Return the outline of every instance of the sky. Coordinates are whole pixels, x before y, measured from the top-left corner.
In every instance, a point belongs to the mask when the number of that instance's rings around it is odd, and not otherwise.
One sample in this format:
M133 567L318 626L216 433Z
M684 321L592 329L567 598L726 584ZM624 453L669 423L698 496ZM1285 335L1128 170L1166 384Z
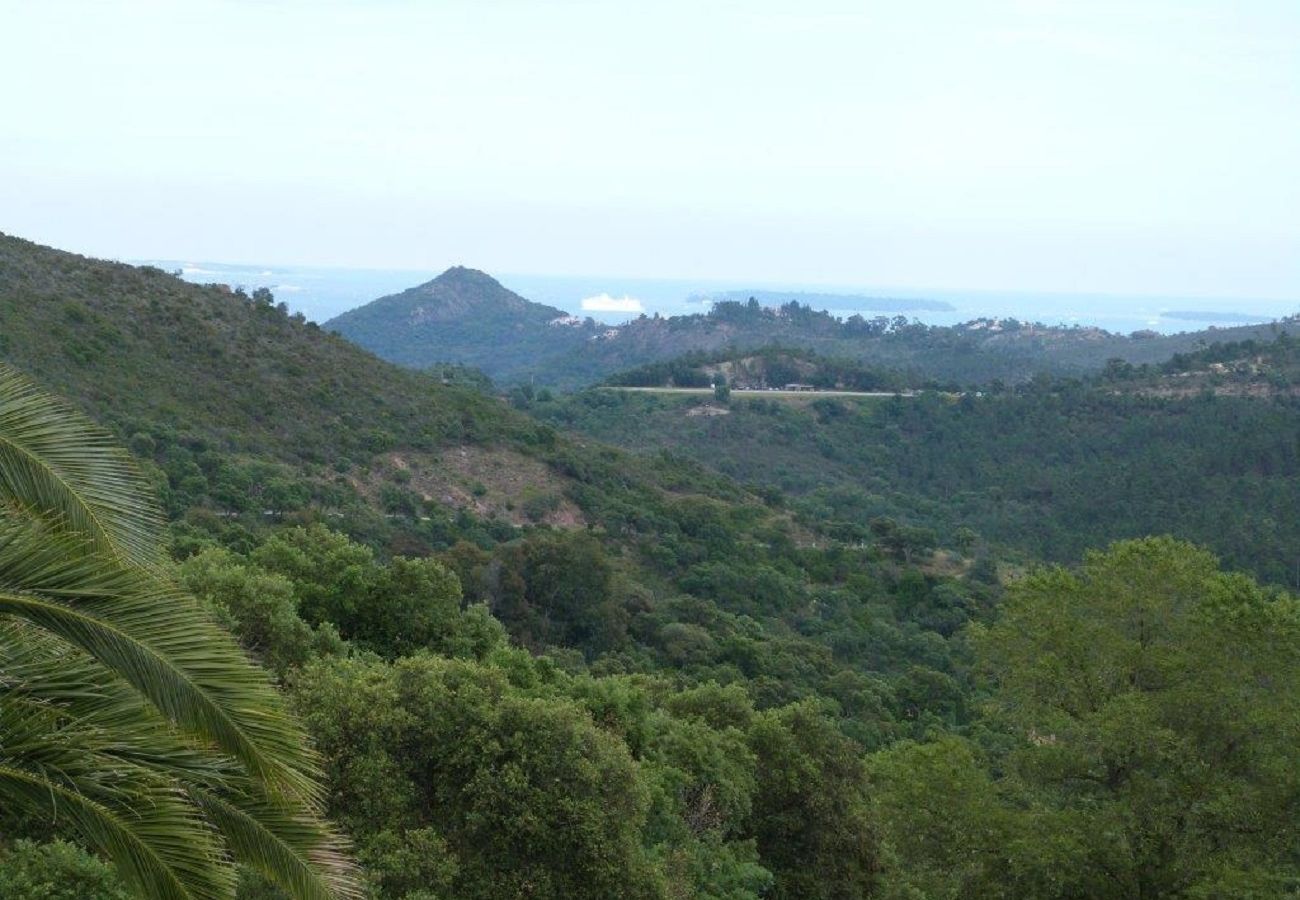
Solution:
M931 287L1300 299L1300 3L1295 0L872 0L584 2L574 0L0 0L0 231L96 256L435 270L458 262L490 271Z

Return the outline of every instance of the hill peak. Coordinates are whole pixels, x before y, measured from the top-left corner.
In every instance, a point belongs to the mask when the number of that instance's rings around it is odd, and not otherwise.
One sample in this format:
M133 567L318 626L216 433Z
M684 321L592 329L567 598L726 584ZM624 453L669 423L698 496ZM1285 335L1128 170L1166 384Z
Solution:
M503 358L531 358L522 345L562 343L565 350L586 338L572 329L549 328L555 320L568 318L564 311L525 299L482 271L457 264L428 281L404 291L375 300L332 319L323 326L399 364L421 368L441 361L488 368Z
M461 284L506 290L497 280L484 271L460 265L454 265L443 272L421 287L436 284Z

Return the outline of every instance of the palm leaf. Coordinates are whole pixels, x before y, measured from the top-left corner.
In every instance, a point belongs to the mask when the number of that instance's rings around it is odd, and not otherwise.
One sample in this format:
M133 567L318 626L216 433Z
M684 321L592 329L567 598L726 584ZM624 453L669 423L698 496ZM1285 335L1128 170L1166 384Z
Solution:
M0 625L0 671L5 672L5 691L0 692L0 709L12 716L21 712L37 722L38 745L52 738L96 757L92 774L57 773L83 795L100 793L140 772L173 780L206 823L216 828L223 854L262 872L297 897L319 900L360 896L344 844L307 806L271 799L237 764L167 730L157 711L92 659L19 621ZM50 776L48 760L42 764L43 776ZM13 736L4 739L13 750Z
M148 897L211 900L233 896L234 880L211 829L169 779L159 777L140 767L124 764L98 752L103 735L61 720L53 708L21 701L10 695L0 697L0 794L9 809L25 809L57 823L66 823L87 842L102 849L115 862L124 880Z
M266 677L192 599L174 589L159 573L158 517L131 462L104 433L66 405L51 399L14 372L0 365L0 804L37 811L69 826L115 861L124 878L147 897L208 899L234 895L234 860L249 862L301 898L360 896L341 843L320 818L319 771L307 739Z
M210 821L219 828L235 859L259 871L301 900L330 900L334 898L359 898L363 895L355 881L354 868L345 851L345 844L317 820L303 816L300 811L254 794L239 794L223 797L211 792L193 789L191 796Z
M28 379L0 363L0 502L36 517L61 523L67 530L83 535L98 550L138 564L151 564L157 561L160 518L146 485L127 454L113 443L111 436L80 413L36 388Z
M283 701L263 673L250 663L232 639L205 615L194 600L169 588L141 570L117 564L114 559L86 550L77 540L46 528L25 528L0 524L0 613L23 619L79 648L127 682L177 725L220 746L273 788L312 802L317 797L315 761L304 734L287 713Z

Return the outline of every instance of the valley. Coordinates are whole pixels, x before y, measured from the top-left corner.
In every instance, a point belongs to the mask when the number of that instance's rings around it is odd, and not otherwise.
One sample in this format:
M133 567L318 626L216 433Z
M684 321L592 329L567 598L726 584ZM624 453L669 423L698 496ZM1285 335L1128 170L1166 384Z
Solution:
M1292 616L1300 457L1294 342L1281 329L1137 364L1117 359L1086 375L1047 374L1025 357L992 352L955 332L892 325L865 341L843 335L852 326L794 307L779 316L745 307L639 329L698 336L738 316L783 342L656 355L570 394L550 388L544 367L526 382L498 387L469 364L494 357L465 319L496 283L462 270L401 300L413 328L437 331L439 362L422 371L384 361L279 306L271 294L189 285L164 272L89 259L0 237L0 357L100 421L133 455L166 514L167 571L258 661L302 719L326 762L330 817L348 831L374 896L406 900L410 884L460 897L519 895L542 879L550 896L868 897L882 886L946 884L947 837L934 849L906 849L912 835L940 832L952 820L1025 848L1014 877L990 859L960 877L967 886L1034 882L1040 841L1090 841L1092 819L1042 821L1074 776L996 773L1044 751L1016 721L1018 679L1037 677L1021 643L1025 630L1063 654L1046 598L1073 591L1075 613L1123 647L1128 632L1106 604L1156 602L1181 624L1181 592L1219 597L1229 584L1262 616ZM572 343L554 384L615 362L581 323L537 326ZM955 340L1008 381L968 387L922 362ZM1222 819L1198 820L1177 852L1195 878L1212 878ZM1145 771L1173 793L1141 807L1185 815L1201 794L1154 762ZM1272 694L1227 697L1214 669L1176 669L1226 713ZM1221 651L1191 618L1163 638L1202 659ZM956 778L966 798L935 822L913 793L946 788ZM534 340L509 317L534 314L526 300L500 297L500 340ZM1174 694L1153 692L1164 726L1190 736ZM1250 773L1224 786L1227 816L1242 818ZM1194 741L1182 751L1198 764L1225 758L1218 744ZM1105 719L1087 720L1088 742L1122 741ZM1133 801L1120 790L1089 800L1120 816ZM1094 893L1089 864L1070 865L1071 890ZM1300 678L1300 665L1269 662L1271 677ZM550 851L520 856L517 845L548 846L557 834L571 835ZM1252 801L1250 815L1285 819L1285 801L1261 811ZM1143 593L1124 593L1149 572L1165 573ZM392 846L423 847L416 861L391 856ZM1144 871L1150 860L1135 849L1120 864ZM790 338L821 334L814 350Z
M483 2L52 0L3 4L0 212L0 900L1300 900L1300 3L1150 0L1141 3Z

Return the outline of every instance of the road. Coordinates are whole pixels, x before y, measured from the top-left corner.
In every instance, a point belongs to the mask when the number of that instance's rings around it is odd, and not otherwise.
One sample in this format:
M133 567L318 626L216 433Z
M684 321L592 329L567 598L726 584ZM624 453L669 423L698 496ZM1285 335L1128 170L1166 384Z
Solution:
M914 396L915 392L906 391L900 392L872 392L833 390L796 391L752 389L732 389L731 394L735 396L756 397L793 398L841 397L874 398L909 397ZM686 388L630 387L604 386L601 390L669 394L702 395L713 395L714 388Z

